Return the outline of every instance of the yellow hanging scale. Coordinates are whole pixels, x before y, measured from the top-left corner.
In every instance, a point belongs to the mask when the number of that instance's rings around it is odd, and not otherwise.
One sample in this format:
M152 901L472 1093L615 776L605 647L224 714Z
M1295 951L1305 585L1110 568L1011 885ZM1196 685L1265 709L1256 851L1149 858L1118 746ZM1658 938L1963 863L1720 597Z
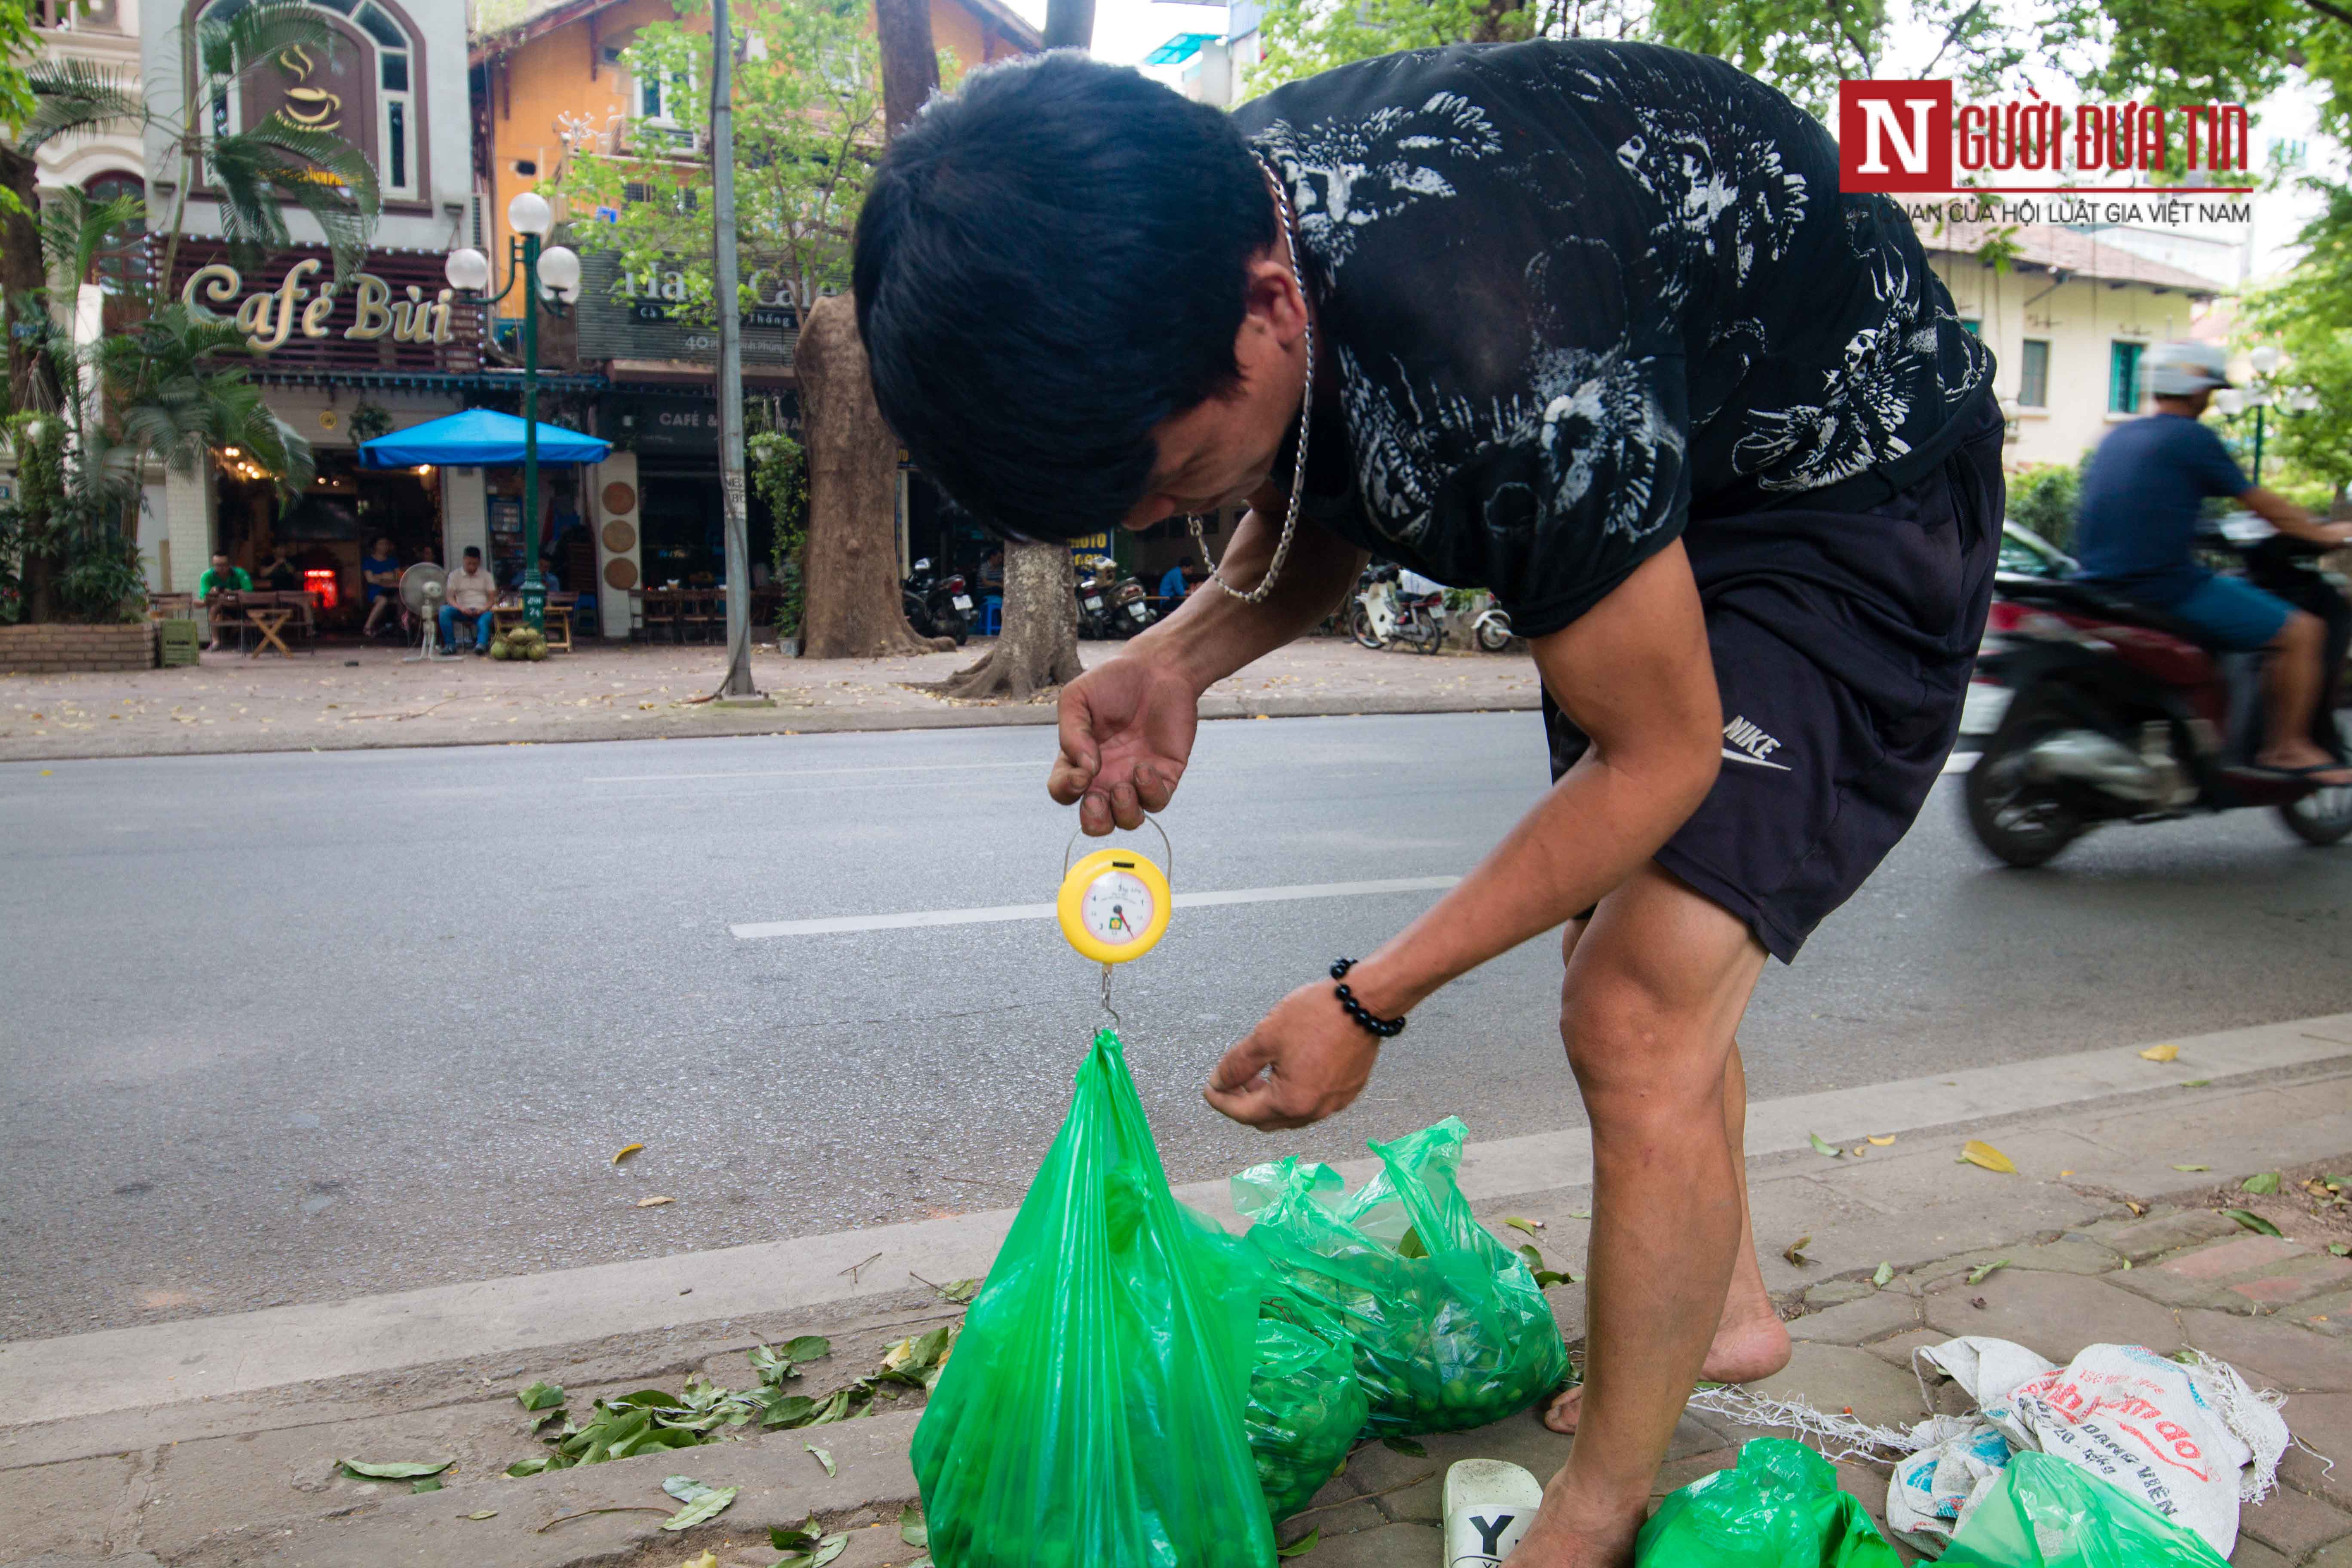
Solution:
M1102 965L1102 1004L1117 1024L1118 1016L1108 1004L1112 966L1141 956L1155 945L1167 930L1173 902L1168 877L1159 865L1129 848L1106 848L1091 852L1072 865L1066 847L1066 868L1055 907L1065 939L1082 955ZM1172 846L1157 822L1148 817L1160 836L1167 860L1172 867Z

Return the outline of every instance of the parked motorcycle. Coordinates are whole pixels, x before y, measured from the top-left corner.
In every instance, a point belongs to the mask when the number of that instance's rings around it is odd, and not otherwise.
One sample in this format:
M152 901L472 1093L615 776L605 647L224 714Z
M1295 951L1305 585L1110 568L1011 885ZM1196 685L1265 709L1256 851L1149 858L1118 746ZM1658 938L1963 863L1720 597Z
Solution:
M1477 615L1473 623L1473 633L1478 647L1486 652L1497 653L1504 651L1515 634L1508 613L1491 602Z
M902 603L908 623L922 637L947 636L961 647L968 641L973 605L964 578L959 574L934 575L929 557L914 561L911 573L902 583Z
M2265 720L2262 653L2210 653L2184 626L2086 584L2000 575L1976 677L2012 691L2005 714L1965 781L1963 798L1969 824L1988 850L2015 867L2042 866L2092 827L2113 822L2150 822L2250 806L2272 806L2291 831L2313 845L2331 845L2352 834L2352 787L2323 785L2252 770ZM2255 584L2327 621L2330 679L2315 721L2313 740L2340 761L2352 755L2352 698L2343 676L2344 644L2352 635L2352 612L2338 584L2316 568L2316 549L2250 519L2234 524L2222 542Z
M1078 614L1078 637L1091 640L1131 637L1156 621L1145 586L1133 576L1115 576L1115 568L1106 564L1091 570L1080 569L1076 588Z
M1368 567L1360 584L1349 622L1350 634L1360 646L1374 649L1385 648L1392 642L1402 642L1426 654L1436 654L1445 639L1445 612L1443 586L1414 574L1405 574L1394 563L1381 563Z

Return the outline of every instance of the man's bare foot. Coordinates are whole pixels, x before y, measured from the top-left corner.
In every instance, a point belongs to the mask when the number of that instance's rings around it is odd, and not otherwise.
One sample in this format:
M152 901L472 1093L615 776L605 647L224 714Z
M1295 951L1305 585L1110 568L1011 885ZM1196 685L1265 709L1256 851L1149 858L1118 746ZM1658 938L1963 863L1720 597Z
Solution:
M1791 1339L1767 1296L1759 1300L1743 1303L1736 1317L1729 1306L1703 1362L1701 1377L1707 1382L1741 1384L1770 1376L1786 1367L1791 1357ZM1542 1416L1544 1424L1554 1431L1573 1435L1579 1419L1581 1386L1563 1390Z
M1630 1510L1591 1508L1573 1503L1557 1478L1547 1490L1545 1502L1532 1527L1508 1556L1513 1568L1633 1568L1636 1539L1647 1515L1647 1497L1637 1500Z

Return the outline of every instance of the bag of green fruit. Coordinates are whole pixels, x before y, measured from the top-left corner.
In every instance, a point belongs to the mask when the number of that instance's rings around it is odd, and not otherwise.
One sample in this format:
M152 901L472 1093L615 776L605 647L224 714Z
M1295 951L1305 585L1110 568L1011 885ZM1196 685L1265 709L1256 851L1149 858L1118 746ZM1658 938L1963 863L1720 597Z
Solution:
M1277 1523L1305 1507L1344 1459L1366 1420L1368 1404L1355 1371L1352 1338L1337 1316L1294 1289L1274 1284L1260 1307L1245 1417L1248 1438L1270 1519Z
M1247 1169L1232 1180L1235 1208L1255 1222L1246 1238L1273 1263L1276 1278L1338 1313L1354 1341L1356 1370L1369 1403L1366 1433L1388 1436L1475 1427L1517 1413L1557 1389L1568 1374L1567 1353L1555 1318L1525 1260L1477 1223L1454 1181L1466 1130L1458 1118L1452 1118L1392 1142L1368 1144L1384 1168L1352 1196L1341 1197L1343 1181L1332 1168L1291 1158Z
M923 1500L930 1554L940 1568L1274 1568L1274 1540L1244 1423L1257 1309L1265 1286L1265 1266L1244 1244L1173 1198L1116 1034L1104 1029L1076 1075L1071 1107L988 1275L913 1437L911 1459Z

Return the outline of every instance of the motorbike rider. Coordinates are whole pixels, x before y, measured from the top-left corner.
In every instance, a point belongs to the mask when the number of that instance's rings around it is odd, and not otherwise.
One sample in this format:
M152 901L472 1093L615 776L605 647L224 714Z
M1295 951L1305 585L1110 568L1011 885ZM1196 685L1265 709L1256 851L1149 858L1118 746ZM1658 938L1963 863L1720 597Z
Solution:
M2312 740L2312 722L2319 695L2327 686L2323 658L2327 631L2323 620L2241 579L2213 573L2197 563L2192 552L2202 502L2209 495L2231 497L2286 535L2330 547L2352 542L2352 524L2319 523L2302 507L2247 479L2216 433L2200 421L2215 389L2228 385L2226 356L2218 345L2181 341L2160 344L2147 355L2147 373L2156 413L2116 427L2097 448L2083 480L2077 536L2078 580L2106 588L2189 625L2210 647L2227 651L2266 650L2266 738L2253 763L2260 771L2330 785L2352 784L2352 773Z

